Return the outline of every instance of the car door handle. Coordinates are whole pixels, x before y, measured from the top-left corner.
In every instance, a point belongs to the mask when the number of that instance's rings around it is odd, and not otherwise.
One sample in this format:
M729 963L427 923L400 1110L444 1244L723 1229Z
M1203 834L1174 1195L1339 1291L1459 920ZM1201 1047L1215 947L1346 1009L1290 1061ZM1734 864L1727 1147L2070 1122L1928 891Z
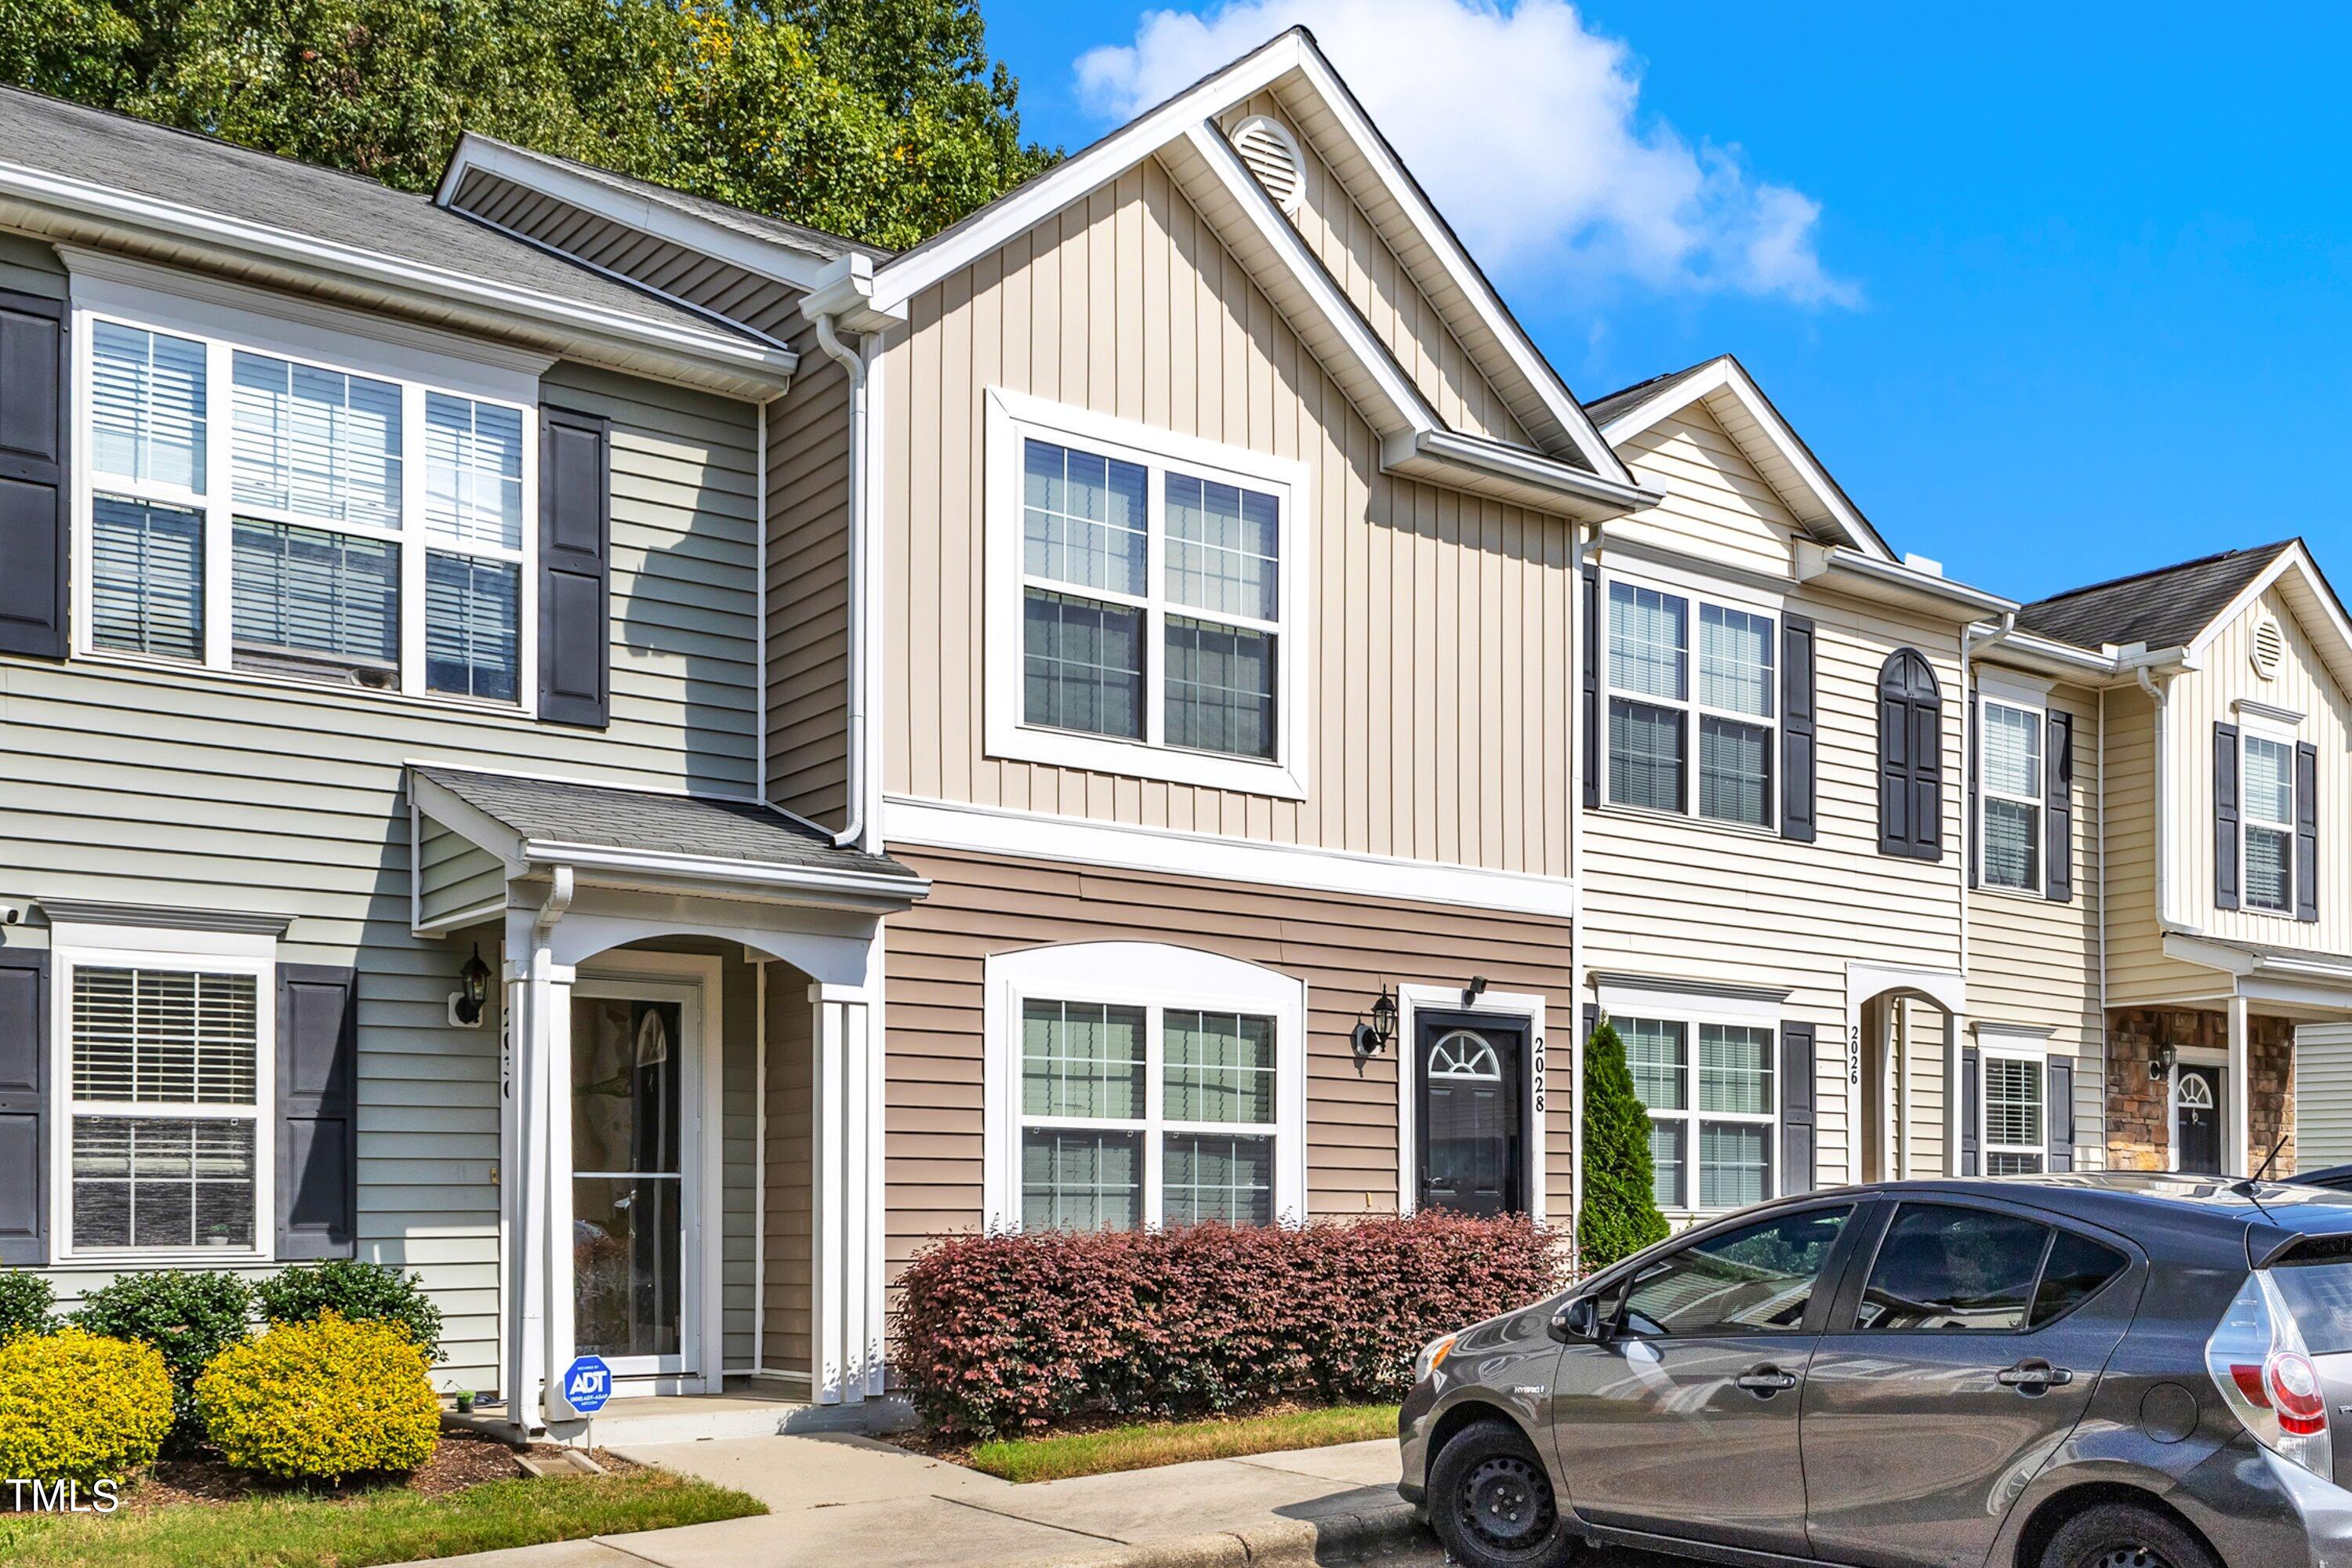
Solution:
M1769 1399L1778 1393L1795 1387L1799 1380L1795 1375L1772 1365L1768 1364L1756 1367L1736 1380L1737 1386L1764 1399Z
M2023 1394L2038 1394L2053 1388L2071 1384L2074 1375L2070 1370L2054 1366L2046 1361L2036 1358L2030 1358L1997 1373L1996 1380L2002 1385L2014 1388Z

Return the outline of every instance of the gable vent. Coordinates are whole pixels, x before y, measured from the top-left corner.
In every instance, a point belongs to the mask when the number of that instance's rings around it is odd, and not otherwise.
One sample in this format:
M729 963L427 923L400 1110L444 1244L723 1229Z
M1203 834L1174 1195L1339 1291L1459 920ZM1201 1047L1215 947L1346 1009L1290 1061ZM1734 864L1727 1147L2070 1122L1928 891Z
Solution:
M1296 213L1303 195L1304 176L1303 156L1296 140L1284 126L1265 115L1256 115L1243 121L1234 130L1231 141L1251 172L1283 212Z
M2265 614L2254 624L2251 637L2251 658L2253 668L2262 679L2268 680L2275 676L2284 656L2284 636L2278 621Z

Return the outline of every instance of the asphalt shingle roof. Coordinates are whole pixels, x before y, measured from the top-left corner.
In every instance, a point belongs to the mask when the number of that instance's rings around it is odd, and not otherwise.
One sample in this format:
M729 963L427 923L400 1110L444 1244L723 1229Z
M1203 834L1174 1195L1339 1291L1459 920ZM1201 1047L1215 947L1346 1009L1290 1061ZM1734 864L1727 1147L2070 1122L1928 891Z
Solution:
M2020 628L2086 648L2142 643L2155 650L2189 643L2255 578L2294 543L2291 541L2223 552L2085 586L2021 606L2016 617Z
M399 192L372 179L248 149L222 140L17 89L0 87L0 160L384 256L417 262L658 321L713 331L713 321L438 206L428 197Z
M806 868L860 872L920 881L914 872L889 857L835 847L823 836L764 803L741 797L695 796L420 764L415 772L525 837L610 848L693 855Z
M1624 412L1646 401L1716 362L1711 358L1680 370L1657 375L1585 403L1582 406L1596 426L1602 426Z

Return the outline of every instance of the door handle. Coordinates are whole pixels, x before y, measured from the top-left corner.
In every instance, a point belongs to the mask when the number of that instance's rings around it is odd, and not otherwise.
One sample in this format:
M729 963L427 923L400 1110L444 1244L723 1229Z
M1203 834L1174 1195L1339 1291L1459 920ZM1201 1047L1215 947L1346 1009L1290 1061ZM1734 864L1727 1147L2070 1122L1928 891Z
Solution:
M1737 1386L1757 1395L1760 1399L1769 1399L1778 1393L1795 1387L1799 1380L1795 1375L1768 1363L1756 1367L1736 1380Z
M2037 1395L2052 1388L2070 1384L2074 1375L2069 1369L2055 1366L2040 1358L2029 1358L1996 1373L1996 1381L2002 1385L2017 1389L2021 1394Z

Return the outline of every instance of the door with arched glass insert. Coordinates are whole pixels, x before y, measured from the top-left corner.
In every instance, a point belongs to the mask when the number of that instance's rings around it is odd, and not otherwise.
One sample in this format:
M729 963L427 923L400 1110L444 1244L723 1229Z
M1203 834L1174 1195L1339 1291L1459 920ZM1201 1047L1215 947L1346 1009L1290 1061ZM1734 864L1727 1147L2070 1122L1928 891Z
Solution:
M1415 1018L1412 1069L1416 1078L1419 1205L1481 1215L1524 1211L1528 1206L1526 1188L1528 1030L1524 1021L1472 1014L1422 1012Z

